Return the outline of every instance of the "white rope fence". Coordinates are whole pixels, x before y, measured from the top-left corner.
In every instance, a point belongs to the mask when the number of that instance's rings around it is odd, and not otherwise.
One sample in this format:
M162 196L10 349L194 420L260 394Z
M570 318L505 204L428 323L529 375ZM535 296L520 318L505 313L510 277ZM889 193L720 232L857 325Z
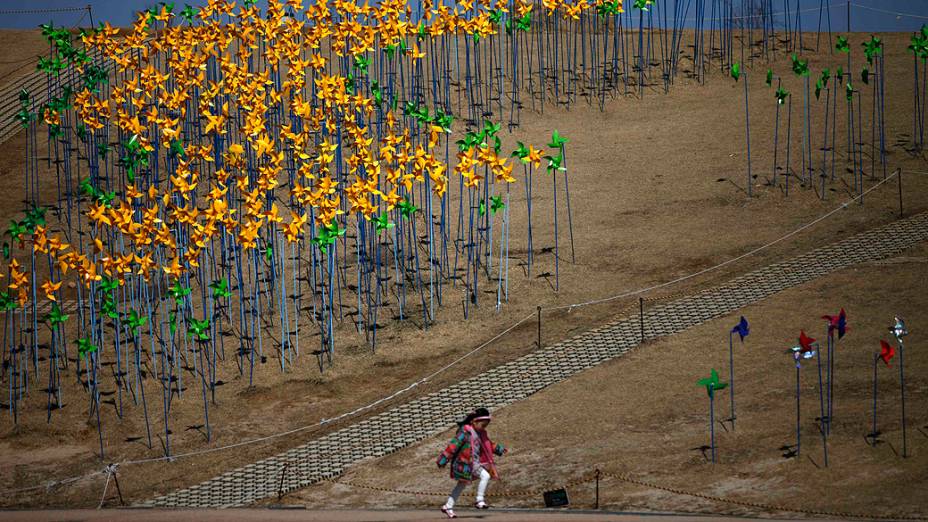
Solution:
M928 16L922 15L915 15L917 14L899 12L877 8L860 4L854 3L852 1L851 6L876 12L898 16L919 19L923 19L928 20Z

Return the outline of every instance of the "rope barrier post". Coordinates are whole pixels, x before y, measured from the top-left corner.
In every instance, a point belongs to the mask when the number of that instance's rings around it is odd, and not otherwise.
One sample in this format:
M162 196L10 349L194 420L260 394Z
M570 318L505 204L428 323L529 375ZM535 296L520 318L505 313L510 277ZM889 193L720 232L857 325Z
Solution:
M595 498L594 509L599 510L600 508L600 483L601 471L597 468L595 471Z
M899 217L902 218L904 214L903 213L903 200L902 177L902 169L900 166L898 173L898 193L899 213Z
M87 10L89 15L91 27L95 27L92 11L92 5L88 3L86 7Z
M644 343L645 339L644 326L644 297L639 297L639 317L640 331L641 343Z
M542 309L541 306L537 306L537 348L542 348L541 327L541 313Z
M284 496L283 487L284 478L290 462L285 462L283 466L281 471L278 489L278 501L282 500L283 494Z
M106 475L103 491L97 509L102 509L106 499L106 495L110 479L114 481L119 499L120 505L125 505L116 474L118 464L112 463L105 467L103 471Z
M120 506L124 506L125 504L121 491L116 470L116 465L113 465L112 477L116 488L119 500Z

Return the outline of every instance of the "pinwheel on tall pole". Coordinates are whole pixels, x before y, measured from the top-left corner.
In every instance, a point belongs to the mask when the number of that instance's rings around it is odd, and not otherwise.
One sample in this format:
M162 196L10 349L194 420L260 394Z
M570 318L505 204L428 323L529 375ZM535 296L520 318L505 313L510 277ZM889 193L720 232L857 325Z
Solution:
M801 369L801 361L804 359L810 359L816 355L816 351L814 345L815 339L808 337L802 330L799 339L799 344L787 350L787 354L791 354L795 363L796 373L796 385L795 389L796 393L796 449L795 456L798 457L801 452L801 411L800 407L801 389L800 373Z
M741 76L745 76L744 88L745 120L746 143L747 149L747 183L746 190L748 197L752 197L752 190L753 180L751 168L750 126L749 119L748 86L747 73L742 71L742 64L738 62L731 65L730 70L730 75L737 83Z
M925 110L927 100L926 99L928 82L925 81L928 74L928 37L928 25L923 24L920 30L912 35L908 49L913 55L914 69L913 108L913 130L912 137L915 147L919 150L923 148L924 144ZM919 62L923 67L920 83L919 68Z
M906 427L905 394L904 354L904 347L903 338L909 333L904 322L900 317L896 316L894 319L894 325L889 327L889 331L893 334L897 341L898 345L900 384L901 414L903 446L903 458L907 458L907 438Z
M837 340L842 339L849 329L847 322L847 315L845 309L841 308L840 312L836 315L826 315L821 318L828 321L827 328L827 345L826 350L827 354L826 371L826 402L827 406L825 416L823 420L826 432L830 434L830 430L833 418L835 355L835 333L837 333Z
M882 360L887 367L889 367L891 359L895 356L896 352L895 347L881 339L880 342L880 352L875 354L873 365L872 410L872 431L867 436L871 441L871 446L876 446L878 442L879 433L877 425L877 419L878 371L877 373L878 362Z
M733 351L733 335L737 333L743 346L744 339L750 332L749 324L745 317L741 316L738 324L732 328L729 334L729 363L730 371L729 375L730 391L730 419L733 431L735 428L735 422L736 418L735 401Z
M710 438L711 461L714 463L717 461L715 440L714 433L714 402L715 392L726 388L728 384L720 381L718 373L715 369L711 369L710 377L697 380L697 385L705 387L709 398L709 416Z

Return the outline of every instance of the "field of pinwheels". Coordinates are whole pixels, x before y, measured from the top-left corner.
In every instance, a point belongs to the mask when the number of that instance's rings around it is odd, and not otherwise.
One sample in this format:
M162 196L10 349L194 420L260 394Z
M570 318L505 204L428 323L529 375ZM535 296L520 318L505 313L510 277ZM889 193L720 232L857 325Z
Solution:
M375 7L290 1L269 5L215 1L198 6L163 3L139 13L133 27L115 28L106 23L78 32L44 24L40 31L50 50L36 65L47 76L40 91L15 88L16 122L23 129L4 145L0 166L10 189L0 194L0 217L6 218L0 300L4 313L0 468L14 476L10 489L116 462L137 462L122 487L136 497L192 482L239 462L286 448L331 428L317 423L388 396L491 340L494 344L396 399L400 400L527 353L535 347L603 323L633 302L631 298L573 307L699 271L765 243L866 192L866 200L789 242L762 251L751 262L771 260L895 218L899 205L893 180L867 193L898 168L922 168L918 116L924 94L910 82L924 46L917 37L847 35L854 46L813 50L768 29L733 41L735 15L709 28L660 30L654 20L689 16L659 3L466 2L455 6L385 2ZM853 60L870 66L864 86L830 91L828 66ZM734 264L649 297L692 289L752 266ZM905 213L920 211L924 175L905 180ZM93 486L78 485L60 490L61 500L82 498ZM24 447L51 451L25 463L13 459ZM813 98L809 96L809 68L822 75ZM535 307L562 307L546 312L536 335ZM224 447L271 435L275 438L229 450ZM13 506L37 501L28 495L4 500ZM793 111L789 91L805 94Z

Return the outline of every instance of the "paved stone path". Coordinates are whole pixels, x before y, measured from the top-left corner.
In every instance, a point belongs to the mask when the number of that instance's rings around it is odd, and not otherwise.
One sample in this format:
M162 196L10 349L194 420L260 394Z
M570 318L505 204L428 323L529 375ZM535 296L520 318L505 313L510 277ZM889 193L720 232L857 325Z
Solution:
M593 366L622 355L641 342L639 318L636 314L534 352L441 390L410 401L309 442L286 452L228 472L199 484L144 502L143 506L198 507L224 507L243 506L278 493L279 485L288 492L337 475L361 459L386 455L446 429L459 417L461 403L485 405L490 408L499 408L524 398ZM675 333L731 312L781 291L813 280L854 264L886 258L928 238L928 212L892 223L790 259L755 270L717 287L651 307L644 313L645 337L649 339Z

